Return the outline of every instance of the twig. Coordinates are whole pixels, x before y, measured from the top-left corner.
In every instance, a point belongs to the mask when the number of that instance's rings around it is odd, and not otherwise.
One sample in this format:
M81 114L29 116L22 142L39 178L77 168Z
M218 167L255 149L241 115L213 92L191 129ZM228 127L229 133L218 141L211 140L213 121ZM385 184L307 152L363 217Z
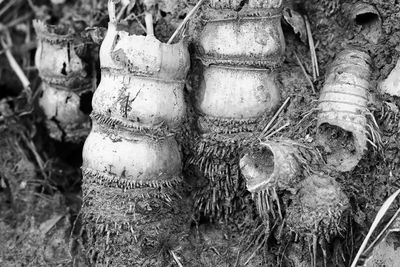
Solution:
M0 9L0 16L2 16L8 9L14 5L17 1L10 1L6 6L5 5L1 11Z
M312 46L312 50L314 58L315 67L317 76L317 79L320 76L318 60L316 52L316 47L317 47L314 42L313 34L312 33L310 24L308 18L306 23L309 25L307 26L309 29L310 35Z
M289 126L290 124L288 121L287 123L273 132L266 136L266 139L270 138L272 136L281 131L285 128Z
M170 252L172 255L175 261L178 265L179 267L183 267L183 266L176 254L175 255L174 251L171 250Z
M171 37L168 41L167 44L171 44L175 38L180 32L182 29L195 13L200 6L202 5L205 0L200 0L195 6L188 14L182 22L175 31Z
M259 250L264 246L265 241L264 241L262 242L261 242L250 256L246 261L244 264L244 266L247 266L254 257Z
M275 124L271 127L270 128L265 134L266 135L268 135L269 134L277 128L280 122L280 120L281 120L283 119L278 119Z
M272 124L277 118L286 106L289 101L290 101L290 97L288 97L276 113L267 125L262 132L259 137L260 138L267 132Z
M146 26L147 36L154 36L154 30L153 21L153 17L151 13L150 12L146 12L145 17L145 22Z
M312 64L313 76L314 82L319 76L319 71L318 60L316 55L315 46L312 34L310 22L306 16L304 16L304 21L305 19L307 33L308 37L309 45L311 56Z
M30 13L25 14L22 16L17 18L10 22L5 25L6 28L10 28L22 22L31 18L33 14L29 12Z
M13 70L18 77L22 84L25 92L27 93L28 99L30 101L32 93L30 86L30 82L10 51L10 47L8 46L3 38L1 38L0 41L10 65Z
M35 157L35 159L40 169L41 173L45 179L46 180L48 180L48 177L45 172L44 168L44 164L43 160L39 154L34 143L26 137L24 133L20 135L27 146L31 151Z
M132 18L133 18L137 21L139 25L144 31L145 32L147 33L147 29L146 28L139 19L137 15L133 13L129 15L124 19L126 21L131 19ZM141 16L140 14L139 16Z
M310 78L305 69L296 52L294 52L294 54L303 73L307 80L311 86L312 90L314 94L316 93L314 85Z

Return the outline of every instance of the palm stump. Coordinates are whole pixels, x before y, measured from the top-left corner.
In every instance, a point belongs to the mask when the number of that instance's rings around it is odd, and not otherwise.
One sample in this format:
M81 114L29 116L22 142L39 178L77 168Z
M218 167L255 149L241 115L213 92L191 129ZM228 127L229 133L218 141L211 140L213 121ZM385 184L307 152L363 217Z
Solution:
M193 149L193 156L189 159L189 163L198 168L202 174L208 181L208 185L197 192L195 197L197 210L212 219L227 218L243 205L245 186L239 170L239 152L241 148L247 147L256 140L267 120L272 114L280 103L280 96L281 88L277 78L277 68L282 64L285 45L283 34L280 22L281 14L281 1L250 1L243 5L237 1L214 1L209 3L204 12L204 26L197 43L197 56L203 64L203 69L201 81L196 91L195 104L198 120L199 135Z
M91 263L118 266L124 265L139 266L166 266L159 254L165 252L168 256L179 244L189 226L185 201L183 197L181 152L176 137L180 132L181 124L185 117L186 107L183 95L184 80L189 68L189 55L185 44L181 42L170 45L161 43L151 34L144 36L130 35L126 32L117 30L117 22L110 20L108 31L100 49L101 71L101 81L93 98L93 128L83 148L83 205L82 210L83 228L87 234L86 253Z

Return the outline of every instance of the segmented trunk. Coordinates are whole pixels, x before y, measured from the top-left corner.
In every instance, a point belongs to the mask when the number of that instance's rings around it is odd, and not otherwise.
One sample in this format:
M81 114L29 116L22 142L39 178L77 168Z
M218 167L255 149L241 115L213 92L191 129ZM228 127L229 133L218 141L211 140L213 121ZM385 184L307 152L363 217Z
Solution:
M92 264L103 264L115 266L158 266L167 264L160 261L164 252L167 256L180 245L188 226L187 207L183 198L182 161L180 148L176 139L185 117L186 106L183 95L184 81L189 68L189 55L185 44L181 43L167 45L160 42L153 36L136 36L117 30L115 24L109 23L108 31L100 50L101 72L101 81L93 97L93 128L85 143L83 151L83 204L82 211L84 228L88 236L86 247L86 252Z
M195 104L198 117L199 136L194 147L194 156L189 159L189 163L197 166L209 181L208 185L196 193L196 203L198 210L212 218L227 218L236 209L243 205L245 186L239 174L239 152L241 147L245 147L257 140L257 135L266 124L266 120L280 103L280 84L277 79L277 73L276 68L281 64L285 47L284 39L280 22L281 12L281 1L226 1L211 1L209 5L204 12L204 27L197 44L197 55L203 63L203 76L196 93Z
M82 59L85 53L87 48L77 35L68 32L68 28L60 26L52 26L36 20L34 25L38 38L38 46L35 57L35 62L42 80L42 94L39 100L39 104L43 111L47 119L46 124L49 131L49 135L54 139L61 141L74 142L78 143L83 141L87 136L90 130L90 122L88 108L84 104L90 103L90 99L92 92L92 79L88 64Z
M278 206L278 212L281 214L277 192L285 190L295 192L298 183L301 178L302 165L299 160L302 159L298 144L289 140L280 140L278 141L268 141L261 143L261 145L245 153L240 160L240 166L241 172L246 181L247 190L251 193L258 209L259 215L266 218L272 213L274 213L275 202Z
M320 95L319 104L317 141L326 148L328 164L339 171L350 171L356 166L363 156L367 148L368 132L372 134L371 139L376 142L375 137L378 133L373 130L375 125L369 125L368 119L367 115L371 115L367 107L368 101L368 90L370 82L371 69L370 66L370 57L367 53L353 49L349 49L343 51L337 55L328 72L325 83Z

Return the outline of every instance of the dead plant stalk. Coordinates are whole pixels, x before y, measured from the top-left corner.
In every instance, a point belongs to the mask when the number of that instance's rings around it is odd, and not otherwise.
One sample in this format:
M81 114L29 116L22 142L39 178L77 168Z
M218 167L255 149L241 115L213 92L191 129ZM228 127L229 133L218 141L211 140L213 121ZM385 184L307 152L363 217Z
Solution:
M259 137L260 138L267 133L272 124L273 124L283 110L286 106L290 100L290 97L288 97L276 113L272 118L270 121L267 125L262 132Z
M308 38L310 51L311 55L312 66L313 76L314 81L316 81L319 76L319 70L318 61L316 53L315 46L310 23L307 17L304 17L304 18L306 25L307 34Z
M386 203L383 204L370 228L370 229L362 244L357 253L351 265L351 267L356 267L358 262L358 261L364 252L367 246L368 242L371 237L373 233L377 228L379 224L389 209L392 204L396 199L400 193L400 189L399 189L384 202Z
M188 14L176 30L168 41L167 44L171 44L175 38L180 32L186 24L192 17L198 9L205 1L206 0L200 0L196 5Z
M305 69L296 52L294 52L294 54L301 69L304 75L311 87L314 95L315 94L316 94L315 88L313 83L310 78Z
M1 38L0 41L10 65L13 70L18 77L22 84L25 91L27 92L28 97L29 99L32 93L30 86L30 82L23 71L10 51L10 41L8 41L8 46L4 38Z

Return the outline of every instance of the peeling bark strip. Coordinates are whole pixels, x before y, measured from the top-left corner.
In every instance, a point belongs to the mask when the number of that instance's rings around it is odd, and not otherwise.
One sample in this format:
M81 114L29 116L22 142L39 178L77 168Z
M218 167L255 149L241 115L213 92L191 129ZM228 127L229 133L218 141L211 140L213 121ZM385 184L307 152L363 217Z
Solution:
M223 134L246 133L252 133L261 131L264 124L266 123L265 116L261 117L252 118L244 119L231 119L233 118L226 119L212 116L204 115L200 115L198 119L198 126L200 132L206 132L218 134Z
M373 124L369 123L367 117L370 114L367 107L368 101L368 90L370 83L371 68L370 57L367 53L353 49L349 49L343 51L337 55L328 72L324 87L321 92L319 107L317 140L325 149L327 153L327 162L334 168L339 171L351 171L359 162L367 149L368 133L372 135L371 139L375 139L374 137L377 133Z
M182 177L178 176L167 180L159 180L161 181L149 179L136 180L128 179L124 177L119 177L114 174L108 174L87 168L83 168L82 170L84 178L86 178L88 183L90 183L107 186L108 187L114 187L124 189L147 188L145 187L154 188L171 188L177 185L182 184ZM142 178L147 178L146 176Z
M246 190L245 183L239 172L239 154L242 147L258 142L255 133L261 131L263 126L261 122L272 114L279 105L281 88L276 76L276 68L282 64L285 47L285 42L280 22L281 12L281 1L258 1L252 0L244 1L220 0L211 1L203 16L205 25L197 44L197 55L205 65L202 79L196 92L195 106L199 117L198 123L200 130L200 135L195 141L192 151L194 155L188 159L188 163L197 167L209 181L207 185L196 193L196 205L198 212L203 213L211 219L227 218L237 209L244 205Z
M113 129L120 128L126 128L127 130L137 132L154 139L162 139L166 137L175 135L179 130L179 128L175 129L170 129L161 123L152 127L139 125L135 124L136 123L129 122L104 115L93 111L90 115L92 119L97 121L100 124L107 128Z
M84 112L87 108L82 106L81 96L91 90L92 83L92 79L87 68L88 66L79 55L78 51L84 51L86 45L80 43L76 44L78 38L76 34L70 33L68 27L47 25L41 21L35 20L34 25L38 38L38 47L35 57L35 63L39 71L39 74L42 79L42 84L41 88L43 93L39 100L39 103L47 118L46 124L51 137L60 141L74 142L78 143L83 141L87 136L90 130L90 120L88 114Z
M115 22L110 22L107 33L100 50L102 78L93 98L93 128L85 143L83 151L83 193L82 220L86 241L84 245L89 262L94 265L117 266L164 266L172 251L177 251L182 245L190 227L188 205L184 198L185 190L182 177L182 161L180 147L176 139L180 135L186 115L186 106L183 94L184 81L189 68L189 55L186 45L181 42L171 45L163 44L152 35L144 36L129 35L127 32L117 31Z

